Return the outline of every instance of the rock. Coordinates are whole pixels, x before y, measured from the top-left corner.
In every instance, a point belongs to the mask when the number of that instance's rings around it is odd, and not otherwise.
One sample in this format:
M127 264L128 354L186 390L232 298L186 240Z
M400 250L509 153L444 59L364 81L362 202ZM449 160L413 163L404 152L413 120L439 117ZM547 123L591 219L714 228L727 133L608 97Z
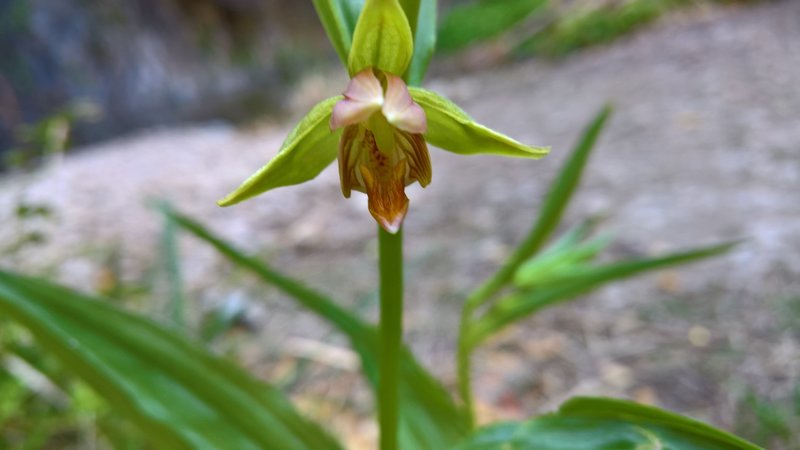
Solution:
M310 2L231 0L173 0L45 1L7 0L0 4L0 119L0 151L11 145L11 134L21 123L31 123L68 108L77 101L90 102L101 110L101 119L90 123L77 121L74 136L79 142L94 141L146 126L174 124L180 121L251 117L254 112L274 109L281 104L286 83L297 75L298 65L328 57L330 52Z

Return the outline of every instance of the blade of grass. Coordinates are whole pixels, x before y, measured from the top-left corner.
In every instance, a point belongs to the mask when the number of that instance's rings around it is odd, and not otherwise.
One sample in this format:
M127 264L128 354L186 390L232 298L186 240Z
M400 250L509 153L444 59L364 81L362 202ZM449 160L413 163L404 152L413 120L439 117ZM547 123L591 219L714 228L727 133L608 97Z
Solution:
M160 246L161 260L164 265L168 291L168 302L169 316L172 324L180 328L186 327L185 316L185 294L183 288L183 279L178 245L177 230L175 223L171 220L164 220Z
M611 105L606 105L597 115L585 131L552 185L538 214L537 220L522 242L515 250L505 263L492 278L482 285L471 295L467 302L472 309L476 308L510 281L520 265L538 251L557 227L570 200L579 183L590 154L612 111Z
M414 51L410 65L405 74L405 79L408 85L413 86L419 86L422 82L424 78L431 59L435 50L436 42L436 0L417 0L417 8L418 10L416 23L412 30L414 30Z
M481 317L477 319L468 338L469 346L473 348L498 331L511 324L529 316L546 307L575 298L612 281L619 280L662 268L690 263L722 254L729 251L738 243L734 242L672 254L662 257L627 261L580 269L568 277L549 287L542 287L529 291L516 292L500 300Z
M355 25L355 22L350 23L352 14L351 9L346 1L331 0L313 0L314 7L334 49L342 62L346 67L348 56L352 42L352 36Z
M504 33L527 17L548 4L548 0L510 0L498 1L485 0L481 1L475 1L454 7L445 13L439 26L438 41L438 49L443 52L453 52L464 48L475 42L487 40Z

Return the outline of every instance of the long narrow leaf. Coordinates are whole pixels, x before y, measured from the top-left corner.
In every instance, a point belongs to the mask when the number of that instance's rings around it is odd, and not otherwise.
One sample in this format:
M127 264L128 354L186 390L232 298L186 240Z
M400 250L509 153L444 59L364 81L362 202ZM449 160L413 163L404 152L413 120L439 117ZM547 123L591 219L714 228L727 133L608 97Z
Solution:
M486 314L477 320L472 329L469 341L473 348L488 337L510 324L525 318L546 307L575 298L609 282L626 278L646 272L687 263L723 254L733 248L737 243L728 243L695 250L672 254L663 257L626 261L581 269L570 276L562 276L557 284L546 287L542 287L528 291L523 290L510 295L495 303Z
M402 354L400 383L401 413L400 442L402 448L417 449L446 448L462 439L469 432L464 411L455 404L447 391L415 359L409 350L405 347ZM181 227L212 246L228 259L256 275L264 281L275 286L293 298L307 309L330 323L349 338L352 346L360 356L364 372L373 388L377 390L378 374L378 333L376 328L338 305L330 299L275 271L257 259L248 256L214 235L195 221L166 207L164 212Z
M592 450L603 449L626 450L651 449L690 450L759 450L760 448L731 434L690 418L667 411L622 400L599 398L576 398L567 402L555 413L546 415L521 423L506 423L490 426L480 430L467 442L458 446L453 450Z
M539 212L538 219L530 235L520 247L522 253L526 258L537 252L555 230L579 183L590 154L612 111L610 106L606 105L598 114L583 133L578 143L552 185Z
M423 81L436 46L436 0L417 0L417 7L418 11L414 31L414 51L410 65L405 75L406 82L412 86L419 86Z
M335 0L339 5L339 7L343 12L347 26L351 36L352 36L362 9L365 3L365 0Z
M339 445L317 426L298 415L280 392L254 379L231 363L212 355L175 334L143 318L118 310L107 303L95 300L41 280L24 277L0 271L0 312L27 327L41 344L109 401L111 405L136 423L162 449L254 449L269 448L293 450L340 449Z
M450 52L461 49L475 42L488 39L502 34L537 10L548 4L548 0L510 0L498 1L484 0L471 2L464 5L455 7L445 14L439 27L438 47L441 51Z
M532 288L538 286L550 284L556 281L571 281L576 273L581 273L589 263L597 257L610 243L610 236L600 236L591 240L565 248L556 248L545 250L521 266L514 277L514 281L517 286L524 288Z
M493 277L477 289L470 297L473 308L483 302L505 285L512 277L521 264L537 252L556 229L570 200L581 178L584 169L593 148L612 111L610 106L606 105L597 115L585 131L552 185L539 212L537 220L522 242Z
M185 327L185 294L183 288L183 279L180 261L180 253L178 245L177 230L173 221L165 219L162 233L160 245L161 260L165 266L164 273L167 279L169 316L172 324L180 328Z
M352 38L354 27L354 21L351 25L352 17L352 12L347 1L331 0L313 0L316 11L333 47L343 64L347 65L348 56L352 42Z

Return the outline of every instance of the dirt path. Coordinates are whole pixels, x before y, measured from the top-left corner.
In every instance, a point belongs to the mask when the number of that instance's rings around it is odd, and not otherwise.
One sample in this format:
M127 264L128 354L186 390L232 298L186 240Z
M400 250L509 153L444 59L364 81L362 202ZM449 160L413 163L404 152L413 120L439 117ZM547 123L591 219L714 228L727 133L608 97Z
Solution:
M553 146L553 155L542 162L525 162L486 157L462 158L434 150L434 181L426 190L412 189L406 232L410 288L406 323L408 340L436 372L452 382L451 354L461 295L485 278L526 229L547 185L580 130L606 100L614 103L617 111L598 148L567 222L592 214L609 215L605 228L616 235L615 255L645 254L738 238L748 239L734 254L716 261L606 289L587 300L546 312L509 332L476 357L476 385L487 416L519 417L557 405L566 396L581 393L619 395L651 401L731 427L735 420L735 401L748 386L771 398L786 398L800 378L800 320L786 313L800 307L800 89L800 26L800 2L786 0L740 9L720 9L667 20L629 39L555 63L530 62L449 80L435 80L428 86L452 98L478 119L523 141ZM146 196L162 196L248 249L259 249L276 265L374 314L374 229L363 198L341 200L334 166L312 183L273 192L233 209L218 209L213 203L271 157L287 131L278 127L243 133L221 126L156 131L106 143L72 158L30 188L30 198L48 201L58 210L57 239L21 257L23 267L46 267L63 260L56 271L65 281L80 287L91 286L112 244L121 247L123 274L134 281L153 265L159 220L141 204ZM255 366L273 364L287 335L324 339L328 330L293 309L271 292L236 286L223 265L204 247L186 241L187 277L201 303L213 304L235 295L247 299L268 295L266 306L252 306L254 317L265 326L257 342L243 344ZM11 184L0 186L0 209L9 209ZM363 406L364 400L355 393L351 403Z

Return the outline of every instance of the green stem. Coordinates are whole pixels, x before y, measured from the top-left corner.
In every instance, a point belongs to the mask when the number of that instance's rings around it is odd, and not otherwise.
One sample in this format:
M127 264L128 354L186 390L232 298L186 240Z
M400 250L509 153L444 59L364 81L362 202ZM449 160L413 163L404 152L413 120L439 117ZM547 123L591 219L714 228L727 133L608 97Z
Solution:
M165 223L161 242L162 246L169 292L169 314L173 325L183 329L186 325L185 320L185 297L183 289L183 278L180 263L180 252L178 246L178 232L176 224L171 218L167 217Z
M395 234L391 234L379 227L380 305L380 363L378 401L380 436L380 450L397 450L398 446L397 440L399 416L398 394L399 376L399 363L402 337L403 297L402 236L402 229Z
M470 429L474 427L474 402L471 383L471 361L470 357L471 349L469 345L469 336L473 310L468 301L462 310L459 332L457 353L456 357L457 369L457 382L459 394L464 404L465 411L467 416L468 425Z
M462 311L457 348L457 383L459 392L465 407L470 427L474 426L474 402L471 384L471 362L472 340L470 335L474 312L499 291L512 279L515 272L523 262L540 248L551 229L537 222L522 242L505 263L492 277L477 288L466 300Z

